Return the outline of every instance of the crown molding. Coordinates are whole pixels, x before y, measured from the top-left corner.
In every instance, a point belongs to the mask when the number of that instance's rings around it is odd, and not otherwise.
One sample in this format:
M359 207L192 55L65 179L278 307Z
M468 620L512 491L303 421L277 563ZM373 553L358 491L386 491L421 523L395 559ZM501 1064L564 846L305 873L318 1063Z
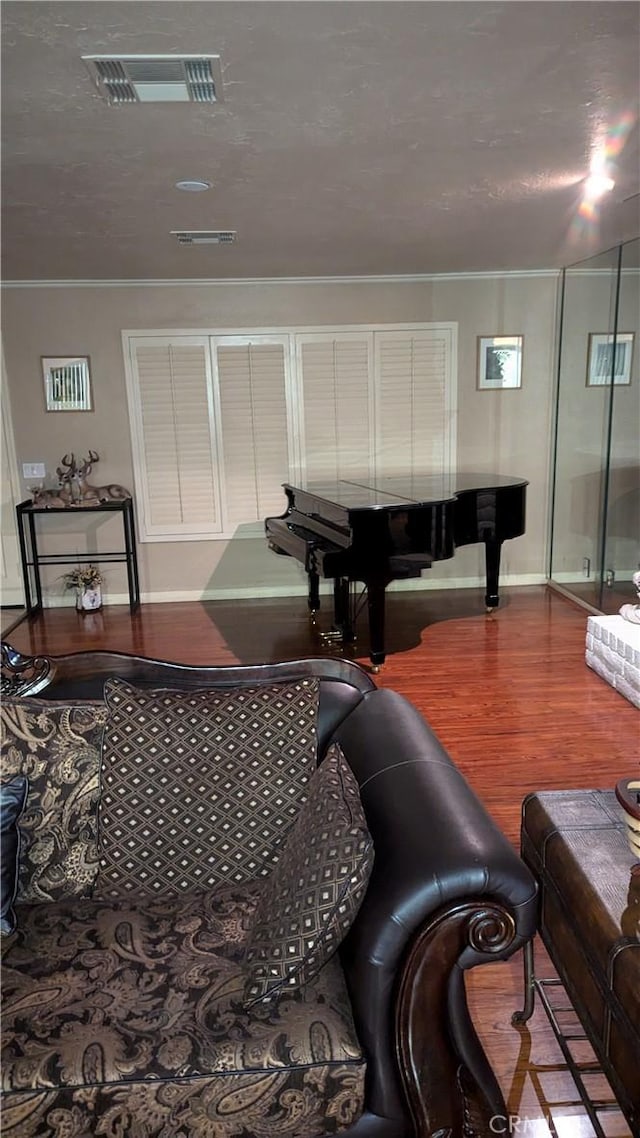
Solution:
M448 281L466 281L500 279L559 278L562 269L539 269L535 270L518 270L459 272L453 273L375 276L278 277L250 278L194 278L115 280L4 280L0 287L7 289L46 288L98 288L173 287L223 287L279 285L368 284L415 284Z

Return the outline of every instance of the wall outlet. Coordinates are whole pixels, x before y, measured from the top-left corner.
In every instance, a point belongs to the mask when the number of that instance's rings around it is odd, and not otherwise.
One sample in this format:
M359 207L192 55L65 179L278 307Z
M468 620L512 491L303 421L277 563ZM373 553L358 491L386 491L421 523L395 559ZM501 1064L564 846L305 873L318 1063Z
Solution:
M46 475L46 467L44 463L22 463L23 478L28 479L35 479L44 478Z

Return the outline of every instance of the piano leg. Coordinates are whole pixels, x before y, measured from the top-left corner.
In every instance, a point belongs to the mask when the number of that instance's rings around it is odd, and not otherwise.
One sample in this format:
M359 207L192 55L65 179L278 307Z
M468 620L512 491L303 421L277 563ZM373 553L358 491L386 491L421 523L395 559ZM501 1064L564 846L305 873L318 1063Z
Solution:
M308 608L312 614L316 613L320 608L319 585L319 574L313 571L309 571L308 576L309 581L308 604Z
M335 578L334 585L334 615L336 628L341 631L343 643L352 643L356 637L350 610L350 581L346 578Z
M370 655L373 673L377 673L385 661L386 656L385 649L385 590L388 582L383 578L376 580L368 580L367 585L367 596L369 623Z
M488 612L492 611L499 606L498 586L501 549L501 541L489 538L485 542L486 586L485 604Z

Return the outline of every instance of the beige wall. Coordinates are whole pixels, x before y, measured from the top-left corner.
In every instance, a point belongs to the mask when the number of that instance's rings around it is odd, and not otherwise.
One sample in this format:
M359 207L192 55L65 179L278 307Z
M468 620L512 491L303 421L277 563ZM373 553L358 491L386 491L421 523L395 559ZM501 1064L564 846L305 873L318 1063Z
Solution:
M134 488L121 337L122 329L214 329L446 321L458 322L458 469L509 474L529 479L526 535L504 545L502 580L529 583L544 581L552 404L557 276L549 274L498 277L440 278L425 281L343 282L253 282L225 284L44 287L6 287L3 291L3 335L18 464L45 461L51 485L55 482L55 469L65 451L85 455L90 447L100 453L97 482L117 481ZM244 595L294 594L306 591L304 574L298 562L271 554L262 538L244 539L239 536L230 542L146 543L138 547L143 600L157 600ZM39 356L90 355L95 410L90 413L45 413ZM476 344L478 335L524 334L523 381L521 390L476 391ZM119 536L115 521L100 527L85 520L45 518L47 550L112 549ZM425 575L425 584L475 584L483 575L483 561L479 547L461 549L451 561L437 563ZM122 566L107 567L106 600L124 600L126 575ZM59 571L49 570L45 580L52 603L61 603Z

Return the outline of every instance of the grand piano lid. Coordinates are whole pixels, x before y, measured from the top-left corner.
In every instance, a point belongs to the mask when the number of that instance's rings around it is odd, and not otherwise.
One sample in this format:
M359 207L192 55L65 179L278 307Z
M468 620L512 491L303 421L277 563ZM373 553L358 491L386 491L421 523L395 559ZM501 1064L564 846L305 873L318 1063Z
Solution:
M443 500L449 497L454 497L459 493L528 485L527 480L519 478L487 472L456 472L441 476L416 473L407 476L401 475L375 479L375 488L385 494L398 495L410 498L413 502L433 501L435 492L435 500ZM438 487L443 490L443 499L437 497Z
M337 506L345 510L391 509L395 506L407 508L454 501L457 495L469 491L528 485L525 480L490 473L472 474L413 474L384 477L370 482L351 480L315 481L301 484L283 483L285 489Z

